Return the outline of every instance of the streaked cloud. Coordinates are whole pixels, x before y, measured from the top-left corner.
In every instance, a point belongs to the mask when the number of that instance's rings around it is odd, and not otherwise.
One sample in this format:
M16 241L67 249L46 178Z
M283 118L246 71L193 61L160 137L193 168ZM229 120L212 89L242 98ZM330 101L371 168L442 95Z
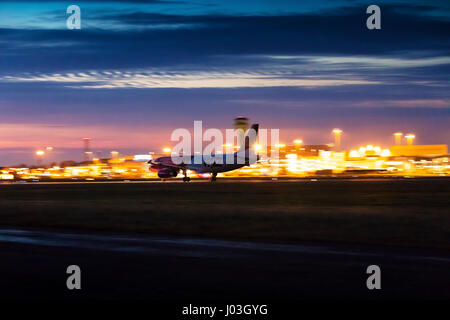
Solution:
M395 84L408 83L425 86L448 85L448 81L439 81L439 77L426 78L426 72L422 72L413 79L408 79L406 70L403 74L401 69L418 68L429 68L450 66L450 57L444 56L437 56L413 58L412 57L384 56L379 57L355 55L339 56L318 55L314 56L302 55L293 56L275 55L231 55L215 57L223 65L228 60L228 67L212 64L203 68L197 67L157 68L90 70L56 73L46 73L38 72L0 75L0 82L11 83L46 83L81 89L160 88L238 88L291 87L319 87L357 85ZM246 65L243 69L232 64L237 60ZM366 69L377 70L378 73L368 73ZM392 70L400 70L394 74Z
M344 66L353 65L371 67L394 68L405 68L426 67L450 64L450 57L444 56L421 58L380 57L362 56L301 56L297 59L306 59L312 62L324 65L335 65ZM275 57L273 58L286 59L296 59L296 57Z
M308 76L300 77L290 73L275 72L273 73L267 72L263 73L259 72L211 72L201 71L185 72L173 71L169 72L160 70L156 71L110 71L98 71L70 73L36 74L38 75L27 74L16 76L4 76L0 77L0 81L5 82L38 82L62 84L73 88L96 89L135 88L181 88L185 89L196 88L234 88L283 87L316 87L333 86L377 84L377 81L369 81L362 78L349 78L345 79Z
M352 105L360 107L386 107L386 106L390 107L413 108L450 108L450 99L402 99L394 100L373 100L353 102Z
M240 100L230 100L229 103L236 103L244 105L253 106L260 108L278 108L286 110L297 110L313 108L319 109L329 109L330 106L338 106L341 108L382 108L387 109L387 108L430 109L450 109L450 99L377 99L379 100L372 99L353 101L355 100L349 100L335 101L327 99L318 99L302 101L294 100L272 100L268 99L264 100L260 99L242 99Z

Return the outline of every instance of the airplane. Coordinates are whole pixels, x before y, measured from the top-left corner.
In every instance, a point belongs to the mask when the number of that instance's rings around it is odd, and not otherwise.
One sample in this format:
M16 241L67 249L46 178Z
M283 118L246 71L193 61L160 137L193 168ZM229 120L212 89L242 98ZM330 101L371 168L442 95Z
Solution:
M251 163L250 152L253 152L251 147L256 141L259 125L257 124L253 124L250 129L257 133L253 137L246 133L244 140L245 141L244 146L245 153L241 151L237 151L231 155L223 154L222 163L216 163L208 164L203 160L206 155L191 156L191 164L175 164L170 156L162 157L149 161L151 171L157 171L158 175L161 179L172 178L176 177L180 171L184 174L183 181L185 182L189 182L191 178L187 176L187 169L199 173L211 173L211 182L216 181L217 174L223 172L232 171L251 164L259 160L259 156L254 157L255 161ZM201 157L201 163L196 164L194 161L194 157ZM231 164L227 163L227 157L235 159ZM241 158L245 154L245 159ZM239 159L245 161L237 161Z

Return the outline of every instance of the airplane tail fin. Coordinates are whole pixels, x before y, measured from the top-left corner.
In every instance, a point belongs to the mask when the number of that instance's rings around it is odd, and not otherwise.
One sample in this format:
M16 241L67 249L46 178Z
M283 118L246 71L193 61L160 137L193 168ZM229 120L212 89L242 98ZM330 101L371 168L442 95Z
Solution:
M251 149L253 145L257 142L257 138L258 134L259 124L253 124L250 129L246 132L244 143L245 143L244 148L246 151Z
M239 150L234 153L235 158L238 162L247 165L254 163L259 160L259 157L253 149L253 146L256 144L257 140L259 125L254 123L248 131L245 134L243 143L239 149Z
M259 125L257 124L253 124L250 129L246 132L244 139L244 144L243 148L241 147L235 154L237 158L241 159L243 164L248 165L252 164L259 160L259 156L257 155L253 149L253 146L256 144L257 140Z

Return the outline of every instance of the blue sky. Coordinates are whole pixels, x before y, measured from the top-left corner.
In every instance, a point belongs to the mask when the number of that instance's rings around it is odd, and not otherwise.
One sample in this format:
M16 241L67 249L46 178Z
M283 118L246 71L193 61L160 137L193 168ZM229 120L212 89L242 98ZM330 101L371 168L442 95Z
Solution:
M343 144L350 147L365 143L391 144L393 131L416 132L418 143L450 143L450 97L449 82L450 60L450 3L446 1L378 1L382 14L382 30L369 31L365 26L367 5L374 2L347 0L328 1L269 0L117 1L1 1L0 9L0 165L33 161L32 151L50 144L55 147L54 160L80 158L81 136L92 136L94 148L105 155L113 148L125 153L156 151L166 144L173 128L192 127L194 120L203 120L205 127L229 128L235 115L246 115L266 128L280 128L282 138L286 141L299 137L307 143L327 143L331 141L330 129L340 126L344 131ZM72 3L81 7L82 30L66 30L66 9Z

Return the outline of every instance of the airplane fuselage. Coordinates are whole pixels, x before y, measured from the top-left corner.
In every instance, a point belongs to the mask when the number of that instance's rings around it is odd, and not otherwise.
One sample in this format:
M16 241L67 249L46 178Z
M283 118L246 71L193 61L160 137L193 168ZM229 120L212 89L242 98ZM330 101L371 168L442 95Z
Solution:
M225 154L221 156L216 156L217 160L211 163L213 161L206 161L202 155L196 156L191 156L191 163L185 164L174 164L171 157L161 157L151 161L152 168L157 169L165 167L169 167L176 168L180 170L189 170L194 171L198 173L218 173L232 171L243 167L250 164L247 159L238 157L236 154Z

